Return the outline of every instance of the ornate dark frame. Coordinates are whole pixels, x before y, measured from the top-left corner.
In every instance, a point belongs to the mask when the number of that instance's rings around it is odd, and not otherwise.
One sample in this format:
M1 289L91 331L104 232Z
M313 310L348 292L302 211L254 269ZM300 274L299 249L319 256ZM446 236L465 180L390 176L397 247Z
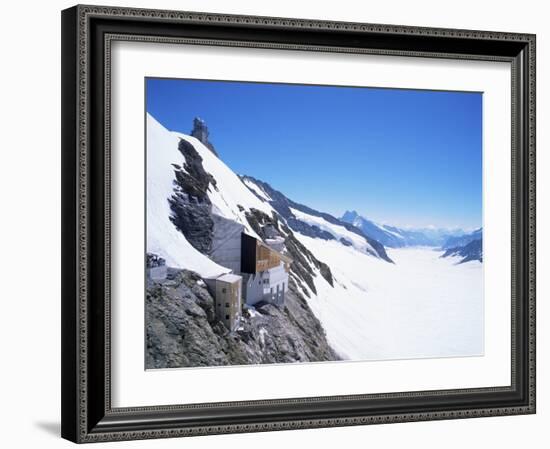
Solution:
M105 441L382 423L535 413L535 35L525 34L322 21L91 6L76 6L62 12L62 436L75 442ZM508 61L512 68L512 205L512 367L512 385L505 387L290 399L207 404L117 408L111 406L110 369L110 44L115 40L137 40L147 42L185 43L334 52L344 52L441 58Z

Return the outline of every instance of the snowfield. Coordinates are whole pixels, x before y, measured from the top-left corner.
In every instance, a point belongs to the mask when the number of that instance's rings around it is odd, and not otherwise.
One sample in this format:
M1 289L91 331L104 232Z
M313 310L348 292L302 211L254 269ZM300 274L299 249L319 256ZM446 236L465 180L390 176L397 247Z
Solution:
M396 264L390 264L334 242L297 235L300 241L310 249L317 258L329 264L335 279L334 289L320 275L315 279L318 295L309 299L308 303L325 328L329 342L342 358L349 360L383 360L434 357L483 356L483 276L482 264L476 261L458 265L456 258L440 259L442 252L427 248L411 248L389 249L388 254Z

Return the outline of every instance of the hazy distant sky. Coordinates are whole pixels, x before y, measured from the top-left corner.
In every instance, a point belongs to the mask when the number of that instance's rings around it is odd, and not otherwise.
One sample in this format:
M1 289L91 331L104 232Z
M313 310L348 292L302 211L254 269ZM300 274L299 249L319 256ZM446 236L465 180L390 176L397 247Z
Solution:
M190 134L194 117L199 116L205 120L210 130L210 139L222 159L237 173L250 175L267 182L290 198L313 208L339 216L347 209L353 209L372 220L402 226L422 227L427 226L476 228L482 225L482 93L474 93L343 87L183 80L146 79L146 110L168 129Z

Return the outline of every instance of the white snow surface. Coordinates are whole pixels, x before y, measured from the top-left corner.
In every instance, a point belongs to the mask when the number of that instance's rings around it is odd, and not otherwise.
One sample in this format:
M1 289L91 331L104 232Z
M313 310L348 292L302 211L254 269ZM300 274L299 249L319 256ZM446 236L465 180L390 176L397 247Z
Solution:
M388 254L396 264L391 264L364 254L351 247L346 247L334 241L326 241L296 234L300 241L319 259L329 264L335 280L333 289L320 275L314 279L318 294L308 299L308 303L326 331L329 343L344 360L383 360L437 357L474 356L483 355L483 276L482 265L478 261L457 265L455 258L440 258L442 252L427 248L409 248L389 249Z
M273 208L267 203L258 198L246 187L242 181L228 166L197 139L191 136L174 132L174 135L191 143L202 158L202 164L206 172L210 173L215 178L217 185L217 189L210 185L208 195L214 208L215 213L229 219L231 219L243 224L246 228L249 234L258 237L249 224L245 216L245 211L241 211L238 206L242 206L245 210L258 209L272 217Z
M333 224L321 217L311 215L296 209L290 208L291 211L297 219L302 221L310 225L318 226L321 230L326 231L333 235L337 240L343 238L352 243L353 247L354 248L362 252L378 257L377 253L371 245L361 236L348 230L343 226ZM343 246L340 242L338 245Z
M252 190L259 196L266 201L272 201L272 198L258 185L251 180L249 179L244 179L243 182Z
M147 238L147 252L157 254L165 259L167 265L172 267L192 270L204 277L216 276L231 271L219 265L195 249L175 227L170 220L171 212L168 200L173 192L174 170L173 163L183 166L184 158L178 149L179 137L168 131L148 113L147 118Z

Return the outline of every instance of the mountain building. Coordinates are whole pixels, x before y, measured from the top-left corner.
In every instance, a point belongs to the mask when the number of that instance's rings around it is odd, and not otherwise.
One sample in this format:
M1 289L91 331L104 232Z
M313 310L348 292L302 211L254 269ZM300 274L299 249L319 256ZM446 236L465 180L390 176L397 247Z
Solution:
M292 261L289 257L283 254L284 248L284 238L275 236L264 242L246 233L244 225L217 215L213 215L214 226L213 231L212 248L209 255L212 260L232 271L233 276L237 276L241 279L243 304L252 306L261 302L273 304L282 307L288 287L290 265ZM218 289L211 288L217 302Z
M195 137L213 153L217 156L218 155L213 145L209 140L209 131L207 126L204 120L196 116L193 121L193 128L191 132L191 136Z
M234 274L225 274L218 277L204 279L208 289L214 298L215 302L214 306L216 316L230 331L234 331L238 327L241 316L242 308L242 277Z
M246 304L253 305L262 301L280 306L284 306L284 298L288 288L288 282L291 259L263 242L242 232L241 237L241 270L243 277L243 294Z

